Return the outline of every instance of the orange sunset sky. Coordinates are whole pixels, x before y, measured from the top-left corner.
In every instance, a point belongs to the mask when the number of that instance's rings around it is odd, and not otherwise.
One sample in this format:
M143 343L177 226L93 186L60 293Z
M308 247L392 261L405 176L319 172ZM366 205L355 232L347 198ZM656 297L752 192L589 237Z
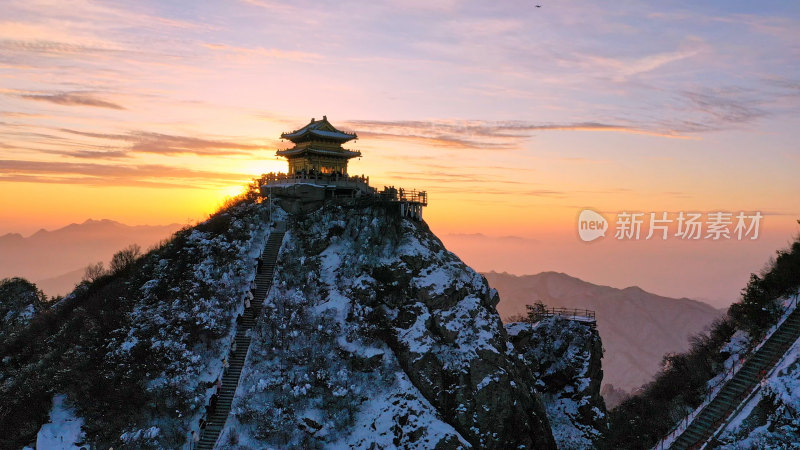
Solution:
M364 154L350 163L350 174L368 174L374 186L392 185L429 191L426 221L448 246L474 268L524 274L553 270L614 287L638 286L662 295L703 299L720 308L732 302L749 277L797 233L800 214L800 5L793 2L554 2L537 8L530 2L407 1L397 2L278 2L255 0L217 2L138 2L6 0L0 18L0 234L58 228L73 222L104 218L131 224L191 223L205 217L250 179L264 172L287 170L275 156L281 131L291 131L324 114L337 127L358 132L359 140L348 145ZM621 212L760 212L763 216L758 239L615 240L613 219ZM577 237L577 215L586 206L601 212L613 223L605 238L586 244Z

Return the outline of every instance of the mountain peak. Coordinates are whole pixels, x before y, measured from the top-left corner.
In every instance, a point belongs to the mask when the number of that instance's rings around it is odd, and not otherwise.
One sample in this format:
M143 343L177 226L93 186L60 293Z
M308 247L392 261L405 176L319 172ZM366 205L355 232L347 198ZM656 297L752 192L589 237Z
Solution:
M77 223L73 223L61 229L72 227L87 227L110 226L128 226L114 220L106 219L102 219L96 220L91 218L79 224ZM58 231L57 229L53 231Z
M39 236L45 235L50 232L44 228L40 228L39 230L34 233L30 236L27 238L31 238Z
M643 290L643 289L636 285L632 285L634 286L629 286L621 290L628 292L634 292L639 293L639 292L643 293L647 293L647 291Z

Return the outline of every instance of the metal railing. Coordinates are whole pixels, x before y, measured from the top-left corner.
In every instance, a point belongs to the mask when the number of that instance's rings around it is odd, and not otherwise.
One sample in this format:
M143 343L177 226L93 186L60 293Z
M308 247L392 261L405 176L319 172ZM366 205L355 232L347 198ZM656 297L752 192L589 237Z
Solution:
M532 321L537 321L547 317L551 317L555 316L567 318L588 319L592 321L596 321L596 313L592 310L584 309L556 307L545 308L536 308L535 306L529 308L529 316Z
M427 205L427 191L408 190L401 188L385 187L382 191L378 193L381 199L387 201L410 202L415 203L419 203L423 205Z

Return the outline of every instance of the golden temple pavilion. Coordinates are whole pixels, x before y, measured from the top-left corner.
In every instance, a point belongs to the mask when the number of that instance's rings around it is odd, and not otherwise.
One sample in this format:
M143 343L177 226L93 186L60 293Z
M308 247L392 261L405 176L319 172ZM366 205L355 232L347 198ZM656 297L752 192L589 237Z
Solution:
M346 149L341 146L345 143L357 138L357 134L340 131L328 122L327 117L323 116L323 120L316 120L312 118L310 123L296 131L281 134L281 139L287 139L295 145L291 148L277 151L277 155L287 158L289 165L289 174L301 173L318 174L347 174L347 165L349 159L362 156L360 152Z
M348 175L348 163L350 159L362 156L360 151L343 148L342 145L358 137L355 133L345 132L337 129L323 116L322 120L311 119L310 123L299 129L288 133L282 133L280 138L289 140L294 145L290 148L278 150L276 154L287 159L289 172L263 174L258 181L263 198L277 201L288 212L313 211L327 202L335 202L347 204L362 203L379 203L387 205L399 212L401 216L422 221L422 208L427 206L427 195L426 191L408 190L385 185L381 191L369 185L369 177Z

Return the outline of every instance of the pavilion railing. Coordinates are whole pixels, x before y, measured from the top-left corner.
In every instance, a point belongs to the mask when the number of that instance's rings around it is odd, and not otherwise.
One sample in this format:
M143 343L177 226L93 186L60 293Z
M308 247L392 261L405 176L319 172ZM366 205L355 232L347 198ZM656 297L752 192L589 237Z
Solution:
M363 175L357 176L352 176L347 174L337 173L323 174L325 173L317 173L299 172L294 174L280 173L271 173L263 174L259 180L263 184L287 182L317 182L321 183L338 182L352 182L364 184L369 184L369 177Z
M257 180L261 186L307 183L340 187L358 187L361 191L374 196L382 201L416 203L427 207L427 192L393 187L395 186L384 187L381 191L369 186L369 177L364 175L356 176L338 173L325 174L321 173L298 172L294 174L278 173L265 173Z

